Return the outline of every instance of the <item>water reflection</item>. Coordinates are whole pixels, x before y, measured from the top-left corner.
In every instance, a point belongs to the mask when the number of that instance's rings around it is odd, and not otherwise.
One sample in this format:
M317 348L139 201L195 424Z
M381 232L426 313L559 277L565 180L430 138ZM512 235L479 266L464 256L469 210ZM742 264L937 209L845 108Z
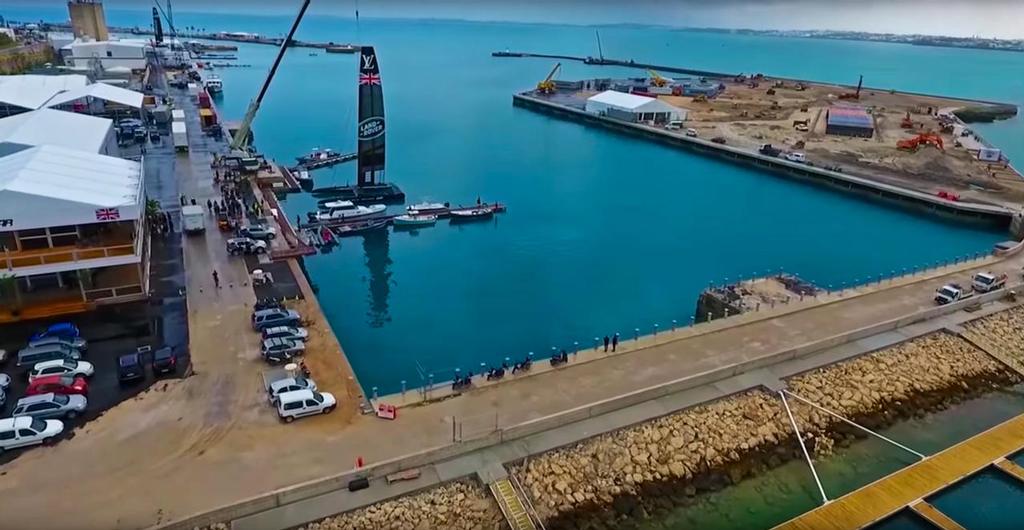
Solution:
M368 323L370 327L379 328L391 321L388 309L392 273L390 269L392 262L389 253L389 229L368 231L362 238L366 264L369 271Z

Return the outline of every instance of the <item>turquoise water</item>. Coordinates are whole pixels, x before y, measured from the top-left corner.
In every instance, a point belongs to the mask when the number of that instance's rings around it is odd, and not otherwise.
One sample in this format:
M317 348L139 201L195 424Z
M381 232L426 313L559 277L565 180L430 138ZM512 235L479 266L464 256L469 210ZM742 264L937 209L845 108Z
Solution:
M995 468L983 471L937 495L928 499L937 509L961 525L967 530L990 530L1024 527L1024 512L1021 508L1024 504L1024 485L1018 480Z
M316 16L302 23L299 39L370 42L378 46L389 122L389 180L401 184L411 203L426 199L468 203L478 198L507 202L510 211L490 223L453 227L445 223L417 232L347 240L330 254L306 260L328 317L366 390L376 386L384 393L422 384L425 371L443 381L456 366L465 370L534 351L541 355L617 331L624 335L689 322L699 290L711 283L785 269L825 286L851 285L868 277L986 250L1004 233L945 222L634 139L622 137L512 107L511 93L531 86L551 68L551 61L490 58L489 51L507 48L590 54L594 45L592 29L564 26L442 21L364 20L358 30L350 20ZM869 85L1019 101L1023 80L999 73L1024 67L1024 55L849 42L796 40L651 29L613 28L601 30L606 54L719 70L759 71L852 83L861 72ZM354 145L355 57L290 50L255 123L256 144L270 156L286 162L318 145L350 150ZM227 117L238 120L262 80L275 48L243 44L238 59L257 68L219 70L227 85L219 106ZM178 25L279 34L287 29L288 18L175 13ZM562 78L637 74L633 71L565 63ZM1006 150L1024 156L1019 120L987 127L1007 140ZM353 164L317 172L320 185L353 181ZM109 10L111 24L147 24L146 13ZM284 205L292 217L314 208L308 195L294 195Z

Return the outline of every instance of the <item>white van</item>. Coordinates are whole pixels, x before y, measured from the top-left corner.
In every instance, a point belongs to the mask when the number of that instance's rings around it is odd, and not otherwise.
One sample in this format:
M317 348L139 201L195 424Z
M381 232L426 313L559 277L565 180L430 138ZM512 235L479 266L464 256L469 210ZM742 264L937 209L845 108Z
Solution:
M806 158L804 153L798 152L792 152L784 155L785 159L792 162L802 163L806 163Z
M683 127L683 121L679 120L672 120L666 125L666 129L671 130L681 130Z
M330 413L336 407L336 400L332 394L326 392L322 393L306 389L282 393L277 396L278 400L277 407L280 418L286 422L291 422L297 418L312 415Z

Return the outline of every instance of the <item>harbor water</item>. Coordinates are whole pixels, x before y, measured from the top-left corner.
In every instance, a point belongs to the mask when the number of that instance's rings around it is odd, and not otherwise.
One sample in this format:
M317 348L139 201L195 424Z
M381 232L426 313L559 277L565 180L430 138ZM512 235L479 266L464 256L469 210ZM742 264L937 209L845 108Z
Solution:
M512 107L511 94L531 87L552 68L552 60L490 58L490 51L504 49L596 56L593 28L551 25L364 19L313 17L302 23L297 39L375 44L381 65L388 124L388 180L401 185L411 203L426 200L469 204L479 198L507 203L509 211L487 222L349 238L331 252L305 260L328 318L365 389L384 393L451 377L454 368L477 371L482 364L592 346L595 337L618 332L625 337L689 323L699 291L708 285L784 270L832 289L990 249L1007 236L1002 231L934 218ZM1024 104L1024 67L1024 54L860 42L776 38L613 26L601 31L605 56L719 71L752 72L854 84L863 73L866 85ZM355 145L356 56L291 49L253 126L258 147L269 156L287 164L316 146L351 152ZM650 528L767 528L818 505L819 499L805 464L797 461L713 494L703 494L665 520L644 522ZM894 425L884 434L929 454L1024 411L1020 388L968 401L947 411ZM825 488L833 498L913 462L913 458L877 440L864 440L818 463ZM217 70L226 87L217 103L224 119L239 120L262 80L275 48L239 44L239 61L254 67ZM175 12L177 25L278 35L288 29L289 17ZM1024 121L1019 118L974 128L1017 160L1024 160ZM639 71L565 63L560 78L642 76ZM63 7L2 9L8 19L66 19ZM107 9L111 25L147 25L149 4L134 11ZM318 186L354 182L352 164L315 172ZM283 206L293 218L316 208L313 197L289 195ZM964 522L969 530L990 528Z

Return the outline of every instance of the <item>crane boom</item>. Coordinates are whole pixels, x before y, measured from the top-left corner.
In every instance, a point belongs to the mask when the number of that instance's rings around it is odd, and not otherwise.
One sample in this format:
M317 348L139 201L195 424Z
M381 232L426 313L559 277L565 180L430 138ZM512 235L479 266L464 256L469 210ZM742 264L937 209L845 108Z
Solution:
M560 69L562 63L556 63L545 79L537 84L537 91L543 94L551 94L555 92L555 85L553 81L554 77Z
M311 0L303 0L301 7L287 35L282 42L274 61L263 84L255 99L251 101L244 117L238 129L234 135L230 147L233 151L240 149L246 142L249 135L252 123L281 62L288 46L292 39L309 5Z

